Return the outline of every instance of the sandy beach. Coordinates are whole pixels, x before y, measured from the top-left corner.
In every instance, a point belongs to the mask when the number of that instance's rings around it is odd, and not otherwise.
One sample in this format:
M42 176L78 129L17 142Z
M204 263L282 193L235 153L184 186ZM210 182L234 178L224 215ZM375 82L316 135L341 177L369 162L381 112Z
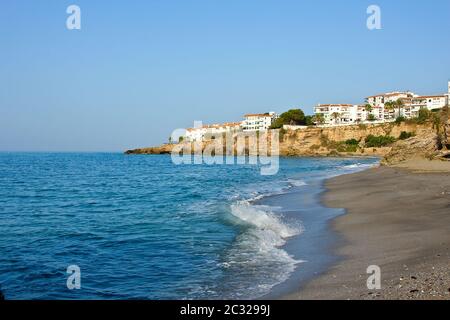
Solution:
M408 162L398 167L381 167L354 174L336 177L326 183L327 192L323 194L323 201L327 207L347 209L347 213L333 221L331 227L343 239L335 244L335 251L342 259L325 273L308 283L299 291L284 298L292 299L450 299L450 162L431 162L426 160ZM381 269L381 290L369 290L366 283L369 276L366 272L369 265L378 265Z

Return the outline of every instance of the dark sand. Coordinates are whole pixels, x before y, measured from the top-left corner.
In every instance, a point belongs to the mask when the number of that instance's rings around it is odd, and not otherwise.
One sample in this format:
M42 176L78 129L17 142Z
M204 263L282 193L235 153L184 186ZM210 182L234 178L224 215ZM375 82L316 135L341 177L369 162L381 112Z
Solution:
M333 221L332 228L343 237L342 243L336 243L336 253L343 259L327 271L304 286L302 290L286 297L288 299L450 299L450 175L449 164L428 166L422 162L419 168L411 168L414 172L404 168L393 168L381 167L354 174L333 178L326 183L327 191L322 198L328 207L346 208L348 213ZM381 269L381 290L369 290L366 283L369 276L366 272L369 265L378 265Z

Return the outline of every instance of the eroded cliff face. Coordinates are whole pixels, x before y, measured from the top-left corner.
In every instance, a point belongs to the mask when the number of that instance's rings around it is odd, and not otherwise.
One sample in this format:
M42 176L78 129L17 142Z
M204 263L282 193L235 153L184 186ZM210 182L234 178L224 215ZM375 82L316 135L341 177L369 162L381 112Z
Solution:
M427 125L423 125L402 123L400 124L390 123L379 125L363 125L347 126L327 128L309 128L305 130L289 131L283 136L280 145L280 151L281 155L294 156L299 155L322 156L333 155L368 156L384 156L390 152L394 144L389 146L381 147L365 147L365 140L369 135L378 136L391 136L395 138L399 138L402 132L414 133L417 136L429 135L433 130ZM357 148L346 148L339 144L352 139L359 141Z
M382 165L395 165L411 159L419 158L423 158L431 160L437 160L450 161L450 118L448 114L446 115L442 114L439 121L431 121L421 126L422 128L417 135L408 139L401 141L397 141L392 147L389 153L386 154L382 161Z

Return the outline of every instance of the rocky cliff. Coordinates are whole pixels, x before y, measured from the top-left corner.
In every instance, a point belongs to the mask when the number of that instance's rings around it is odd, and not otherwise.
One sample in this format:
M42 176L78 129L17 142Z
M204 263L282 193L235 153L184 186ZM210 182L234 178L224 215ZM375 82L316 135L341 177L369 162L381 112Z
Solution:
M323 128L312 127L304 129L281 131L280 136L279 155L284 156L383 156L382 163L386 165L394 164L416 156L431 158L448 159L449 155L450 122L447 115L444 119L440 119L439 123L431 121L420 124L413 121L398 123L391 123L372 125L360 125ZM167 144L157 147L145 148L125 151L128 154L170 154L174 148L179 149L187 144ZM392 140L378 145L369 144L367 140L369 136L376 137L387 137ZM215 140L203 142L198 150L204 150L214 144ZM235 140L233 147L234 154L237 148ZM246 146L245 154L251 153Z
M156 147L152 147L144 148L129 150L126 151L125 154L170 154L172 150L175 145L171 144L166 144Z
M395 165L410 159L419 158L423 158L431 160L450 160L450 121L449 112L443 113L435 116L434 119L430 120L421 126L423 129L418 131L418 135L405 140L396 142L382 160L382 165Z
M305 130L288 131L283 136L280 145L280 154L290 156L302 155L319 156L337 155L362 156L366 155L383 156L389 153L394 145L390 145L375 147L367 147L365 143L366 138L370 135L375 136L390 136L394 138L399 138L402 132L405 132L420 136L429 134L431 130L428 125L423 125L402 123L398 124L392 123L385 123L387 124L346 126L326 128L309 128ZM351 146L345 143L350 140L356 140L359 144Z

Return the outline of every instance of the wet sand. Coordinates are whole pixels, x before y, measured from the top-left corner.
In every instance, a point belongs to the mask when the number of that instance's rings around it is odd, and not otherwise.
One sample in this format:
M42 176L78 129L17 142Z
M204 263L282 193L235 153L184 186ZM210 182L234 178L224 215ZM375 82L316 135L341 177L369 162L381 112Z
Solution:
M342 259L327 271L308 283L299 291L283 298L291 299L450 299L450 162L432 162L425 160L414 162L397 167L381 167L354 174L336 177L326 183L327 192L323 195L323 201L327 207L347 209L347 213L331 222L331 228L341 236L342 241L336 244L336 252ZM367 267L375 264L381 268L381 290L371 290L367 289Z

